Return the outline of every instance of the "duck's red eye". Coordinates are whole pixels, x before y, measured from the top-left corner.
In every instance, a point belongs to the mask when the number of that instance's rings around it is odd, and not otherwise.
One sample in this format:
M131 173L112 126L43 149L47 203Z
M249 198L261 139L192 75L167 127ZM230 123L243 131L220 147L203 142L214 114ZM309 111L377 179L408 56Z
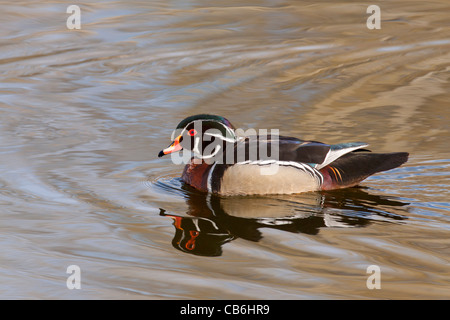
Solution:
M188 132L189 135L192 136L196 135L197 133L198 132L194 129L190 129Z

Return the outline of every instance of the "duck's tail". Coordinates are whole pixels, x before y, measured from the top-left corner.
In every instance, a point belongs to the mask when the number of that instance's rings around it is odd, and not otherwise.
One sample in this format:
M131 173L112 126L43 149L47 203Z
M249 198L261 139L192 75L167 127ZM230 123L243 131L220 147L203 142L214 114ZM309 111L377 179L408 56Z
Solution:
M374 174L380 172L396 168L406 162L408 159L409 154L406 152L384 153L351 152L339 158L320 170L324 178L324 181L322 185L322 190L329 190L350 187L358 185L361 181Z

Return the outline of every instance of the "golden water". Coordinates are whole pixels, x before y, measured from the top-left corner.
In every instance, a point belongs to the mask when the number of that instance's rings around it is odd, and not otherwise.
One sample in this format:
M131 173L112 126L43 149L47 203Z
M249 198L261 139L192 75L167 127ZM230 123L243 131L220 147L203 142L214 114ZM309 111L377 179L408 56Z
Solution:
M301 299L305 298L448 299L450 295L449 111L450 95L450 3L446 1L377 1L381 9L381 30L367 29L367 5L348 1L284 1L103 1L81 4L81 30L68 30L66 26L68 1L1 1L0 90L0 297L9 299L138 298L163 299ZM206 112L223 115L239 128L278 128L281 134L331 143L366 141L374 152L408 151L412 156L403 167L368 178L362 188L292 196L256 197L222 199L202 195L181 184L179 177L183 168L156 154L168 145L172 129L186 116ZM81 290L66 289L68 265L78 265L81 270ZM370 264L381 268L381 289L368 290L366 283ZM192 238L186 250L180 250Z

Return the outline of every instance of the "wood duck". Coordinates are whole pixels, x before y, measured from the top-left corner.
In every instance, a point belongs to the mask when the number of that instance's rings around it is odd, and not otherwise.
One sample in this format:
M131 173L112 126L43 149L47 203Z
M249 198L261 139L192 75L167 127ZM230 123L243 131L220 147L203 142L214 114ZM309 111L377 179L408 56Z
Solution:
M172 145L160 152L158 156L172 154L183 149L193 152L194 156L189 158L182 174L182 181L201 191L222 195L288 194L353 187L371 175L398 167L407 161L409 156L408 152L382 153L373 153L365 148L368 144L360 142L344 143L331 145L314 141L306 141L291 137L273 135L241 135L227 119L218 115L201 114L188 117L179 123L174 133Z

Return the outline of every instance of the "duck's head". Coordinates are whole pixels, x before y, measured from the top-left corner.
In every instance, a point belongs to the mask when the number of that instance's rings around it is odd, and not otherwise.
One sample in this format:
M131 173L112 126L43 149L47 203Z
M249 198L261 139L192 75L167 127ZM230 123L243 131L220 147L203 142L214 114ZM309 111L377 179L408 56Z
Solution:
M160 157L184 149L192 151L197 156L201 158L211 158L222 152L226 143L234 143L236 139L235 129L229 121L223 117L215 115L205 114L201 114L187 117L179 123L172 135L172 142L169 147L161 151L158 155Z

